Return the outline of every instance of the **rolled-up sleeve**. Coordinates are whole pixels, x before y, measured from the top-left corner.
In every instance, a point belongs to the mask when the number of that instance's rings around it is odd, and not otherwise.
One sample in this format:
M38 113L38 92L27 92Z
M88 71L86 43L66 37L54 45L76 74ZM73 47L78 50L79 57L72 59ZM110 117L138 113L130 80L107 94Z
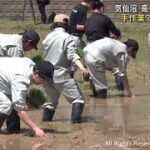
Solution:
M79 59L80 59L80 56L76 53L77 51L77 47L73 38L70 36L70 37L66 39L66 43L67 55L68 60L72 61L73 62L74 62Z
M119 71L115 72L119 74L119 76L125 76L127 72L127 67L128 59L126 57L124 52L119 53L117 56L117 60L118 70Z
M23 76L21 75L17 75L13 78L15 79L13 80L11 85L12 95L12 102L15 110L19 111L26 110L27 110L26 98L27 90L30 83L29 83L30 81Z
M11 46L13 47L9 47L7 51L7 56L12 57L23 57L24 55L24 51L19 47L13 46L15 47Z

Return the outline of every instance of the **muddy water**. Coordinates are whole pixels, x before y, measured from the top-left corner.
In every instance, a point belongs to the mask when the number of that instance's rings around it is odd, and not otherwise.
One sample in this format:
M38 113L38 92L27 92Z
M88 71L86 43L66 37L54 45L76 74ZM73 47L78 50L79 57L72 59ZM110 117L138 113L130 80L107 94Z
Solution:
M34 110L29 112L32 117L38 125L46 131L48 136L46 140L42 141L34 137L24 124L22 123L22 133L18 135L0 135L0 150L150 150L150 84L143 85L139 83L137 87L133 86L132 88L136 97L132 99L126 98L118 97L115 90L110 92L107 100L99 99L95 99L88 94L89 92L85 92L86 101L85 108L83 114L83 123L79 125L72 125L70 122L71 106L65 101L62 96L57 110L55 114L53 122L49 123L42 123L41 120L42 110Z

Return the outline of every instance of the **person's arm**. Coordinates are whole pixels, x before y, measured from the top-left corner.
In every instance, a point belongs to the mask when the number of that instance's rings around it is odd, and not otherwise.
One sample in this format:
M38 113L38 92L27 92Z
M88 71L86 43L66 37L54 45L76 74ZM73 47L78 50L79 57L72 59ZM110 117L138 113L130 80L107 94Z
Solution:
M7 56L12 57L23 57L24 55L24 50L23 50L19 47L14 46L10 46L10 48L8 45L7 50Z
M76 29L79 31L84 31L85 29L85 22L87 18L87 13L84 11L79 11L78 14L77 20Z
M25 124L31 128L35 133L36 136L43 139L46 138L46 135L43 130L42 130L32 121L30 117L26 111L17 111L18 114L21 119L22 120L23 120Z
M80 31L84 31L84 25L81 25L77 24L76 27L77 30Z
M107 22L106 20L107 23L106 24L109 31L110 33L111 31L111 33L110 37L116 39L121 39L121 32L120 31L115 25L109 17L106 17Z
M88 76L88 71L87 70L83 65L79 59L75 61L75 63L81 71L82 72L84 76Z
M75 63L77 66L82 72L85 76L88 75L88 71L87 70L81 62L80 59L79 55L75 52L77 52L77 47L75 43L75 42L71 36L66 40L67 45L66 46L67 52L67 56L68 60L69 60Z
M128 80L127 75L126 76L122 76L123 83L126 94L127 92L128 97L133 97L134 96L131 91L130 89Z
M130 89L130 88L127 75L127 65L128 61L126 57L124 52L120 52L117 56L117 60L118 68L117 74L121 77L124 87L124 89L126 93L129 97L133 97L133 95Z
M27 107L26 100L26 95L28 87L30 84L30 79L27 79L29 78L21 74L16 74L13 79L11 83L11 87L12 95L11 93L12 99L12 103L14 107L14 108L18 113L19 116L25 123L27 125L34 131L36 136L40 138L45 138L46 136L46 134L33 122L29 116L26 111Z

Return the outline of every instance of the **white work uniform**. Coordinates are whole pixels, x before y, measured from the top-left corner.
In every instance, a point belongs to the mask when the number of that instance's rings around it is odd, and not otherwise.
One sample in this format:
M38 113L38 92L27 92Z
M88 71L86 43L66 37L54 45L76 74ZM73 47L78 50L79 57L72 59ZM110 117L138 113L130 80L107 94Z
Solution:
M105 38L98 40L92 43L87 45L84 49L85 53L86 53L85 60L86 65L88 69L94 85L97 92L98 91L103 89L107 89L107 84L105 70L115 70L114 74L116 74L116 73L120 76L125 76L126 74L127 64L129 60L128 54L127 54L126 50L127 48L125 44L117 40L111 38L105 37ZM116 69L117 68L119 69Z
M2 113L8 115L11 113L12 109L16 109L14 110L19 111L25 110L27 109L26 100L26 94L28 87L30 84L31 77L33 73L34 62L28 58L23 58L15 57L11 58L7 57L3 57L1 58L0 59L0 101L0 113Z
M43 106L48 107L51 109L55 109L58 103L58 99L59 99L61 92L69 102L74 103L78 102L80 103L84 103L84 98L82 93L80 89L75 80L70 77L70 73L72 64L75 61L80 58L76 53L76 48L75 43L72 37L72 36L65 32L66 31L62 28L56 28L49 34L47 36L43 41L44 48L44 52L43 59L52 63L54 66L53 84L49 84L49 85L44 87L50 99L50 101Z
M22 41L22 35L14 34L0 34L0 56L16 57L23 57L24 55L24 53Z

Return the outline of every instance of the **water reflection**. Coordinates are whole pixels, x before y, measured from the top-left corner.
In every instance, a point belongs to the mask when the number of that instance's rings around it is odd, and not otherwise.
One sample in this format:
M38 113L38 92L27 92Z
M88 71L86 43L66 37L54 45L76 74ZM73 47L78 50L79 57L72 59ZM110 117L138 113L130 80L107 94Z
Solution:
M1 142L0 143L0 150L11 150L9 149L20 150L21 148L21 146L20 139L16 138L18 139L7 139ZM3 139L5 139L4 137Z
M129 145L125 145L125 147L117 147L113 145L111 146L105 146L106 141L118 140L124 141L127 143L134 143L135 140L142 141L146 140L150 142L149 132L150 134L150 113L149 86L142 88L138 85L135 89L135 99L124 98L115 96L109 98L105 100L101 99L95 99L87 94L87 99L84 110L83 115L83 123L78 125L71 124L70 120L71 109L71 105L62 100L56 111L53 122L49 123L41 123L42 114L42 110L38 110L30 112L31 116L35 118L34 119L47 133L48 137L46 141L38 141L35 137L24 136L24 134L8 136L1 135L0 142L0 150L8 150L12 149L17 150L47 150L51 149L60 150L70 150L90 149L94 150L99 148L100 150L105 149L116 150L127 149ZM130 148L132 148L136 145L130 144ZM141 150L144 150L143 146ZM145 147L148 149L150 147ZM24 125L21 126L24 127Z
M110 132L113 131L117 131L117 134L122 134L120 135L124 137L126 136L127 120L125 113L125 112L127 108L128 104L127 100L123 98L109 99L104 100L96 99L92 98L88 104L88 105L85 110L86 110L84 114L88 114L87 119L88 117L90 118L86 120L88 121L86 122L91 122L95 128L95 130L100 131L105 133L105 134Z

